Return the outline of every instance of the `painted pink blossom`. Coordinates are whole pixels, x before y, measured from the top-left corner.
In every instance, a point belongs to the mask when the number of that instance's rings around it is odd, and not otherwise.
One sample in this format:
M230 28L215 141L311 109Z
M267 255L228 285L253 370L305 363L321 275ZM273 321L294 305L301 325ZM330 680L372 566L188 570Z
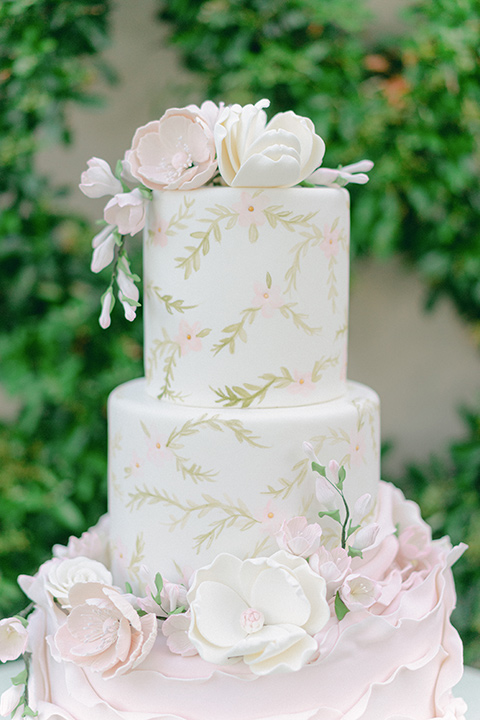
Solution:
M254 284L254 290L255 294L252 303L253 307L257 307L261 308L261 313L263 317L270 318L274 315L275 311L285 303L279 286L273 286L269 288L266 283L257 283Z
M323 233L323 239L320 245L321 248L324 253L326 258L329 259L333 256L337 256L339 249L339 230L336 228L333 230L325 223Z
M262 524L263 529L271 536L275 536L282 524L286 519L285 513L276 505L270 500L260 513L258 519Z
M18 618L12 617L0 620L0 661L5 662L16 659L25 652L28 640L28 634L27 630Z
M294 555L307 558L319 548L322 531L321 526L315 523L309 525L306 517L300 516L284 521L280 529L276 534L276 538L280 549L289 552Z
M175 337L174 341L180 345L181 351L181 355L184 356L191 352L199 352L202 348L202 343L201 338L197 335L200 331L200 323L196 321L193 325L189 325L184 319L180 323L178 335Z
M128 467L132 476L136 476L141 473L145 462L143 457L140 457L135 450L132 454L130 463Z
M168 227L167 225L159 225L154 229L153 240L153 245L161 247L166 247L168 243L168 237L167 233Z
M166 462L170 461L174 456L171 450L167 445L168 437L160 433L152 433L150 438L148 439L147 450L147 457L149 461L158 466L162 465Z
M212 131L202 116L195 111L188 108L175 108L167 110L160 120L153 121L139 128L134 135L131 149L125 153L124 166L128 173L148 187L155 190L192 189L200 187L213 177L217 169L215 145Z
M315 389L315 385L312 379L312 372L301 372L296 369L293 373L294 382L288 386L288 391L293 394L309 395L311 391Z
M99 583L86 582L74 585L69 594L69 599L72 609L65 622L57 631L54 637L55 645L63 660L72 662L81 667L87 668L100 674L105 678L109 678L124 674L142 662L153 646L157 632L157 621L155 615L149 614L140 617L128 599L113 588Z
M356 431L351 434L350 439L350 445L349 449L350 453L350 466L359 466L363 461L366 447L364 435L362 431Z
M266 218L263 211L271 200L263 194L261 194L255 197L245 191L241 193L240 200L232 205L233 210L238 211L238 224L243 227L248 227L251 225L264 225Z

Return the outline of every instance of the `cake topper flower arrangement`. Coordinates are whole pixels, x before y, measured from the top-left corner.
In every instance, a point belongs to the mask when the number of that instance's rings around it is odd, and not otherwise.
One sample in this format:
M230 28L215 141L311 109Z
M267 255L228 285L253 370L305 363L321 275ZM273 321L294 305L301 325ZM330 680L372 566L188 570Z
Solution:
M111 197L104 209L105 226L93 239L92 271L97 273L112 264L111 280L101 300L100 326L107 328L110 324L110 315L115 303L115 288L127 319L133 321L139 306L138 276L132 272L126 248L126 236L133 236L143 229L146 221L147 206L154 190L194 190L209 183L240 188L288 188L299 184L333 186L344 186L349 183L364 184L374 163L367 160L335 169L321 168L326 144L316 132L312 121L291 111L276 114L268 123L265 110L270 102L264 99L255 104L227 106L206 101L199 107L195 105L169 109L159 120L151 121L137 130L123 160L118 162L114 173L106 161L94 157L87 162L88 169L82 173L80 189L89 198Z

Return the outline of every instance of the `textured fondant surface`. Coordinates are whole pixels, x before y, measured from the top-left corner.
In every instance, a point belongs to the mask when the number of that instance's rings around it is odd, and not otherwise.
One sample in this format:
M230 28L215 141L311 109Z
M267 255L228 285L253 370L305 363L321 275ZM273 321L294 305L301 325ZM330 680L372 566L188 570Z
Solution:
M268 407L306 405L339 397L345 393L347 350L349 240L349 195L341 188L270 188L266 190L223 188L203 188L195 191L154 193L145 234L144 276L145 364L148 393L173 402L210 407L227 405Z
M345 466L347 473L346 494L351 505L364 493L376 494L379 477L379 407L377 394L358 383L349 383L347 397L306 407L248 410L191 408L152 399L147 393L142 379L123 384L112 393L109 403L109 503L112 526L112 542L116 548L114 566L116 579L134 581L142 562L173 579L187 576L222 552L229 552L243 558L269 554L277 548L274 536L285 519L303 515L313 522L319 521L317 504L312 503L315 493L315 476L302 449L303 440L310 440L324 465L332 459Z

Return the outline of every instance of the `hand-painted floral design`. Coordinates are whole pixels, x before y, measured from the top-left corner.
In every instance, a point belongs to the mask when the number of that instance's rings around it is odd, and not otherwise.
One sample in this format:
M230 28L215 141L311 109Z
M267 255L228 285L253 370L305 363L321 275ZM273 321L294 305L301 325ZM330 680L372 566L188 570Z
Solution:
M256 282L254 285L254 297L252 301L252 306L261 308L261 313L264 318L272 318L277 309L284 305L285 301L279 285L272 285L269 287L267 282L260 283Z
M329 259L333 256L337 255L339 251L339 244L340 232L339 227L331 228L325 223L323 231L323 239L320 246L326 258Z
M238 222L240 226L245 227L252 225L261 226L266 222L266 217L263 211L268 205L270 201L268 197L264 194L253 195L243 190L240 199L237 203L232 204L232 208L238 213Z
M358 466L363 463L366 449L366 446L364 434L362 430L360 430L353 433L350 437L350 445L349 449L350 459L350 466Z
M260 522L264 531L269 535L273 537L278 533L282 525L287 520L285 513L280 504L269 500L258 516L258 522Z
M161 466L166 462L168 462L174 459L174 455L171 449L168 445L168 436L152 431L147 439L147 458L153 465Z
M174 338L174 342L180 346L181 355L184 356L191 352L199 352L202 348L202 342L200 334L201 330L201 324L197 321L192 325L188 324L185 320L181 320L179 327L178 335Z
M292 394L299 394L307 396L315 389L315 385L312 379L312 372L303 372L296 369L293 372L293 381L288 387L288 392Z

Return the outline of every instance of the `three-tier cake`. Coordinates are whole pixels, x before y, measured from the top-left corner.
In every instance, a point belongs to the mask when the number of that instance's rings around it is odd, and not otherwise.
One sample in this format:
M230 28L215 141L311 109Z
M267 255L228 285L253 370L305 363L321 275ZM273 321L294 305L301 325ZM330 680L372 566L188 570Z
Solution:
M19 648L23 642L30 670L26 692L17 698L17 707L36 710L42 720L299 720L461 720L466 706L450 692L462 674L462 644L449 619L456 600L450 566L463 550L445 540L434 541L416 506L380 478L379 399L371 389L347 380L349 256L349 182L366 182L371 162L334 170L321 167L325 145L308 119L281 112L267 124L264 103L219 108L212 103L172 110L137 131L118 176L98 157L91 160L80 187L89 197L112 196L105 208L106 227L94 239L93 271L112 266L111 281L102 299L101 325L108 327L116 293L128 319L134 319L139 296L126 251L126 238L144 227L144 284L145 376L116 388L109 399L109 514L94 529L58 548L34 578L21 576L21 586L36 605L25 629L16 628Z

